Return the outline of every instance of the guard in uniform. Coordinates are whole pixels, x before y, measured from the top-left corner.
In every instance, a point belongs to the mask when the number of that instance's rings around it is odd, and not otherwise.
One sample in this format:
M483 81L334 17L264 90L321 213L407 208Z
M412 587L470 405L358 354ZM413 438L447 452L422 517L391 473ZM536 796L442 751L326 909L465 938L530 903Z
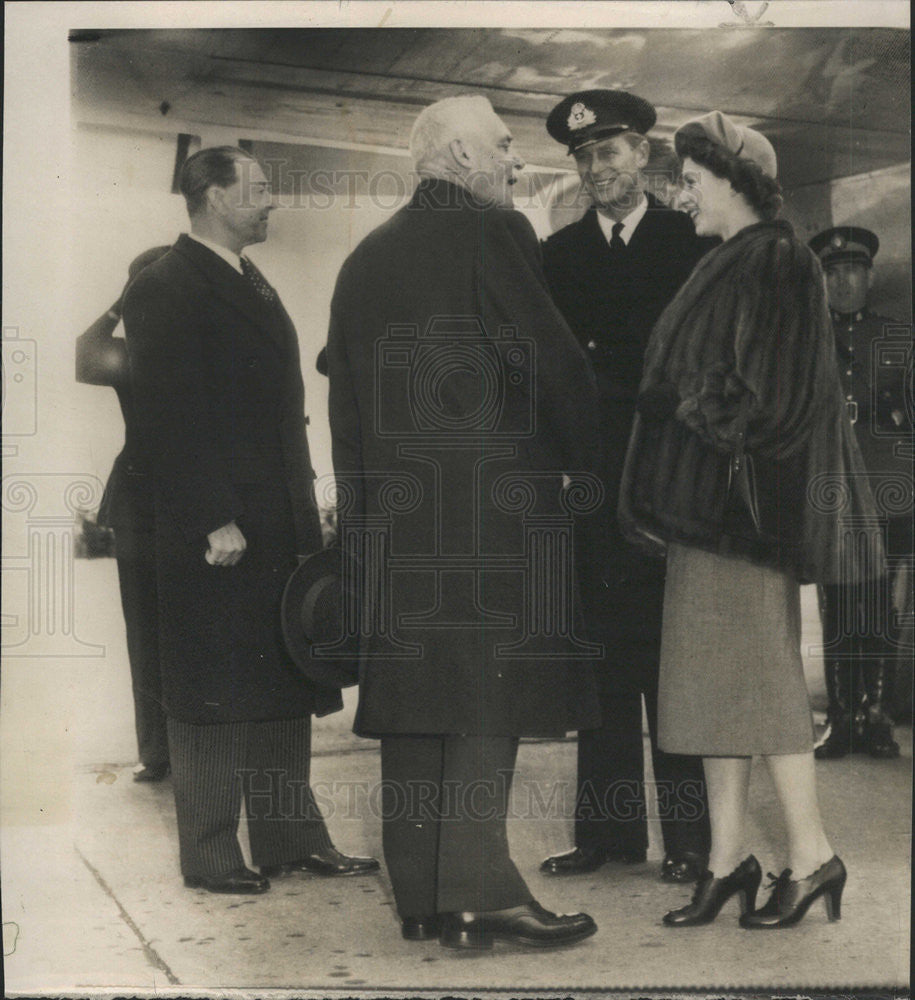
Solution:
M885 524L887 552L895 578L876 588L859 585L827 585L822 595L825 672L828 701L828 734L814 752L818 759L840 758L850 751L865 752L876 758L896 758L900 752L893 738L890 711L900 637L898 619L906 604L911 610L911 585L904 583L912 552L912 461L911 418L906 414L905 391L907 372L911 375L911 344L909 328L899 322L869 311L866 302L879 241L873 231L842 225L817 234L809 243L823 265L836 342L836 356L849 414ZM903 587L909 595L891 597Z
M599 472L605 491L602 507L576 523L576 564L588 637L604 646L604 660L595 664L603 723L600 728L579 732L575 849L546 859L541 870L554 874L592 871L607 861L644 862L648 845L641 702L644 695L665 853L661 878L681 882L693 881L705 869L709 850L709 830L701 759L662 753L656 743L657 692L665 566L662 559L645 555L623 539L616 520L617 499L648 339L653 325L711 243L697 238L688 217L663 205L644 191L650 145L645 134L655 125L656 112L647 101L623 91L591 90L569 95L552 110L545 125L551 137L567 146L593 204L581 220L556 232L543 245L545 273L555 301L592 362L599 389L602 451Z

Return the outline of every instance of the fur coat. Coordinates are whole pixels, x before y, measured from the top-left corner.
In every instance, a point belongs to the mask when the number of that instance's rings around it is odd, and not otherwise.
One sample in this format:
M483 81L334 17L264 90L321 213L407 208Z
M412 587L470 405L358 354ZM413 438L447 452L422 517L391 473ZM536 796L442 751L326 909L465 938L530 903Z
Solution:
M802 582L831 582L880 575L884 559L873 501L842 398L833 355L833 341L821 268L814 254L796 238L787 221L752 224L706 255L656 324L650 341L621 489L619 514L622 527L630 536L660 544L673 540L717 553L735 555L784 571Z

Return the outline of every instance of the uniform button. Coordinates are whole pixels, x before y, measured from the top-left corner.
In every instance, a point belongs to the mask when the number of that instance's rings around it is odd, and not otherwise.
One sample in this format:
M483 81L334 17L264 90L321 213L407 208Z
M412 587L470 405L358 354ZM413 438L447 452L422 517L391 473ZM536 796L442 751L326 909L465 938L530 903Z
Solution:
M257 358L253 357L248 357L246 363L247 363L247 367L252 368L256 367L258 363Z
M596 350L597 346L596 342L593 339L588 341L587 345L588 349L592 351Z

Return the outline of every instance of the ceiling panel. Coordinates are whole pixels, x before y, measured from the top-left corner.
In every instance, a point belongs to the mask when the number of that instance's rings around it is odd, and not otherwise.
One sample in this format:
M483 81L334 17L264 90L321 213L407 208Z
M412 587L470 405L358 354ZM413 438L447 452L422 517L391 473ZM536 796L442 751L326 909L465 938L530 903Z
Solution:
M526 159L549 167L568 167L564 151L548 138L542 126L546 114L559 97L576 89L599 87L630 89L658 106L658 134L667 134L694 114L717 108L757 124L779 149L783 183L788 187L877 169L910 159L909 38L906 31L887 29L721 29L717 30L285 29L78 32L73 34L75 107L79 117L138 123L162 114L174 123L233 125L256 132L404 149L417 107L453 93L484 92L509 124Z

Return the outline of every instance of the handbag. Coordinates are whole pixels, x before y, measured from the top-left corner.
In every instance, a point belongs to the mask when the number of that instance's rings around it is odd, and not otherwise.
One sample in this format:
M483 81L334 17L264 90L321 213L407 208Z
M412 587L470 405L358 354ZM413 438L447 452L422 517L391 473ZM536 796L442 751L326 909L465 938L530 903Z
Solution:
M752 455L746 449L746 428L748 421L748 401L744 399L738 421L737 445L730 457L726 497L728 501L735 492L741 497L758 535L762 533L758 501L755 464Z

